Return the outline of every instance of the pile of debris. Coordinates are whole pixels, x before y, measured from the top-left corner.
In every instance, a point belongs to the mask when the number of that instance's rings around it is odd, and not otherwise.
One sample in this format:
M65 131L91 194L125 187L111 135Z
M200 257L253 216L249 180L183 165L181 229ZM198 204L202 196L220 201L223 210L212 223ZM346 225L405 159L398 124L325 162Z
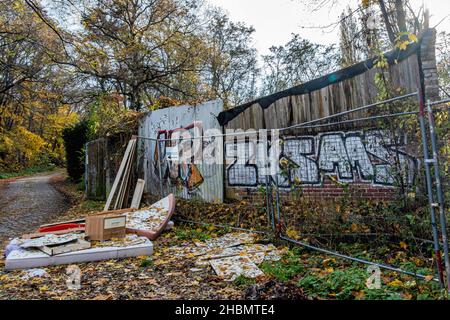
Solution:
M201 266L210 265L218 276L228 281L232 281L241 275L247 278L256 278L264 274L257 266L264 261L279 261L284 251L278 249L272 244L261 244L257 243L258 235L253 233L242 233L228 233L221 237L208 239L204 242L196 241L193 246L175 247L171 247L171 254L176 257L183 258L195 258L197 265Z
M147 208L138 209L141 201L145 183L143 179L138 179L132 199L130 208L122 209L128 197L130 186L130 177L136 148L137 138L133 136L128 145L108 197L103 211L88 216L82 219L43 225L34 233L24 235L11 241L5 251L6 258L5 263L6 270L31 268L54 265L114 259L138 256L147 256L153 254L153 245L151 241L156 239L169 224L175 208L175 196L171 194Z
M137 140L135 136L129 142L103 211L88 216L82 219L43 225L35 232L14 239L7 245L5 265L6 270L19 269L26 269L56 265L153 255L153 245L151 241L157 239L163 231L173 226L171 219L175 209L175 198L172 194L146 208L138 209L142 198L145 181L138 179L132 199L130 208L122 209L128 197L129 192L131 169L135 153ZM217 275L226 280L234 280L240 275L250 278L255 278L264 274L257 266L266 260L280 260L282 252L271 244L257 244L257 235L252 233L230 233L221 237L210 239L204 242L196 241L193 246L177 247L171 248L174 257L195 258L198 265L210 265Z
M26 234L12 240L8 245L5 251L6 258L5 265L6 270L17 269L24 269L63 264L77 263L140 256L150 256L153 252L153 245L151 241L156 239L169 224L171 218L175 208L175 197L172 194L147 208L139 209L123 209L96 213L82 219L51 224L43 225L34 233Z

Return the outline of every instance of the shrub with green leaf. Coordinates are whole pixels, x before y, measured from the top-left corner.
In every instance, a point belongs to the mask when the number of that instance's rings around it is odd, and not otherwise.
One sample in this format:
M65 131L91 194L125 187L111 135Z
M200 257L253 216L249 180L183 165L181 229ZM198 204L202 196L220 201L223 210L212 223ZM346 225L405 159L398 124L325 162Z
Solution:
M78 182L82 179L84 172L85 149L85 145L89 140L91 135L91 131L89 122L84 120L79 122L74 125L63 130L63 137L66 154L66 158L67 170L69 176L74 182Z

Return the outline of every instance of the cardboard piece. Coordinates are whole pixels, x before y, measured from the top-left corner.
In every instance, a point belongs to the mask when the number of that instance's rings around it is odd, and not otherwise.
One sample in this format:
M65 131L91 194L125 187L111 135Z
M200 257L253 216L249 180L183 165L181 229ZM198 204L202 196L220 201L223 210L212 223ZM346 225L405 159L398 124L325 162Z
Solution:
M52 245L40 247L38 249L51 256L52 256L69 252L77 251L87 249L91 247L91 243L82 239L78 239L75 241L60 245Z
M124 238L126 234L126 214L117 214L112 214L94 215L86 217L86 223L85 232L87 237L91 240L105 241L114 238Z

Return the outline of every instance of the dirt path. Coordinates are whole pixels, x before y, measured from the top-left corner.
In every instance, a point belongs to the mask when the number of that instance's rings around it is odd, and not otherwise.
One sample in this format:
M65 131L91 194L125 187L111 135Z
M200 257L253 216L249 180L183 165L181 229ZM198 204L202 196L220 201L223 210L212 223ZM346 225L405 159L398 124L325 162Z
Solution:
M69 201L51 185L52 179L62 179L62 173L53 173L20 178L4 183L0 187L0 241L8 238L17 236L21 234L33 231L40 225L56 217L67 210L69 206Z

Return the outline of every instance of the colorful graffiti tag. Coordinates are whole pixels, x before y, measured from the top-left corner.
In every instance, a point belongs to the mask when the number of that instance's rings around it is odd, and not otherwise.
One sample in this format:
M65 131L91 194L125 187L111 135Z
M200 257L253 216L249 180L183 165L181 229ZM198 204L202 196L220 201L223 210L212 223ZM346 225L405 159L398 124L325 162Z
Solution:
M287 168L278 173L278 182L281 187L288 188L294 183L299 183L307 185L320 185L325 175L336 175L340 181L351 182L362 181L383 186L393 186L399 183L409 186L413 186L419 162L415 157L405 151L406 142L399 138L394 139L388 132L379 130L325 133L317 136L304 136L284 138L281 142L278 166L284 163ZM260 159L270 157L272 147L266 144L249 140L245 141L235 141L225 142L226 172L226 179L229 186L240 187L255 187L266 182L267 177L266 170L267 163Z
M204 182L204 178L194 161L195 154L191 151L196 149L195 146L196 141L190 137L203 135L202 122L198 121L184 127L171 130L160 130L156 133L159 144L155 144L154 151L154 159L160 159L154 162L154 171L155 175L168 182L173 186L184 186L189 192L193 192ZM183 156L183 151L191 153L187 156ZM169 153L168 150L174 150L174 153ZM175 152L177 158L172 158Z

